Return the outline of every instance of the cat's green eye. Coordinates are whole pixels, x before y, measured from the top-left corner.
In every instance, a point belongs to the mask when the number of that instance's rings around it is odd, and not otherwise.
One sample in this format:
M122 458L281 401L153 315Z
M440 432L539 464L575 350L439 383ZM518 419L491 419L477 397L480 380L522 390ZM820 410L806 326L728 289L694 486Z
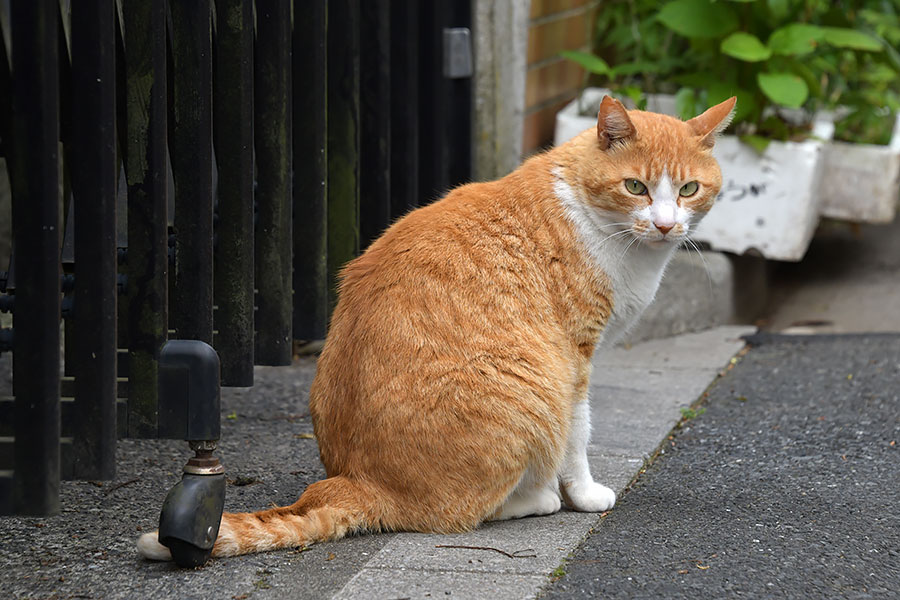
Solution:
M680 196L684 197L688 197L694 195L697 191L699 186L696 181L692 181L682 186L679 191Z
M644 195L647 191L645 184L635 179L626 179L624 182L626 189L631 193L637 195Z

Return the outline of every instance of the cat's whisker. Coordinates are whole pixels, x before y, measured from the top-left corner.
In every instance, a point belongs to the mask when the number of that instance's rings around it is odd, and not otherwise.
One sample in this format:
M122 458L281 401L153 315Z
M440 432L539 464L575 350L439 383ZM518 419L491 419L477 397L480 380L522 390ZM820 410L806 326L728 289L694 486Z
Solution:
M701 260L707 278L709 289L710 294L714 293L713 292L713 284L711 275L709 265L702 253L698 245L691 238L686 238L686 241L690 246L697 254Z
M634 243L639 241L639 238L635 235L629 243L628 243L620 256L617 264L621 264L623 262L628 251Z
M624 230L617 232L608 236L602 240L598 243L598 247L601 245L614 238L632 232L629 230Z
M631 225L631 223L627 222L621 222L617 223L610 223L599 225L598 224L598 228L611 227L616 226Z

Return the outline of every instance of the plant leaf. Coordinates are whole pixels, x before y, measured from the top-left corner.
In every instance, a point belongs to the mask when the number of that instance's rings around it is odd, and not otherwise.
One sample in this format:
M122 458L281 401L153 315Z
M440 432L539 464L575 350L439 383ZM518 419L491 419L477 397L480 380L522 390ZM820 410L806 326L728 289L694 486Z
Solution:
M803 79L806 83L810 94L815 97L821 98L823 94L822 88L815 71L809 67L806 63L795 59L786 59L784 66L792 72Z
M705 89L712 85L720 79L710 72L696 72L672 77L672 81L682 86Z
M692 118L695 114L697 100L695 92L692 88L681 87L675 95L676 111L682 120L686 120Z
M662 71L662 66L656 63L645 61L638 61L634 62L630 62L620 63L611 68L612 75L616 77L624 75L630 75L648 73L658 73Z
M765 60L771 57L772 51L767 47L755 36L751 34L743 32L735 32L722 41L720 47L721 51L725 54L746 62L757 62Z
M674 0L664 5L657 15L657 19L670 29L679 34L691 38L716 38L735 30L739 24L737 16L731 7L724 3L714 3L709 0Z
M900 73L900 52L897 51L897 49L889 45L885 46L886 51L885 55L886 59L889 64L896 72Z
M767 44L774 54L799 56L813 52L821 41L825 38L825 30L818 26L801 23L794 23L773 31L768 40Z
M713 106L733 96L737 96L737 102L733 119L733 123L739 123L756 110L757 104L752 93L742 89L733 84L717 81L707 86L707 107Z
M739 137L740 141L752 147L758 154L762 155L767 148L771 140L765 137L757 135L744 135Z
M877 52L883 49L882 43L877 39L863 32L848 28L828 27L824 29L825 34L824 41L829 44L836 47Z
M800 108L807 99L810 92L805 81L797 75L783 72L775 73L766 73L762 72L757 74L757 81L763 93L772 101L777 104L792 108Z
M593 54L581 51L570 50L560 52L561 56L578 64L590 72L599 75L610 75L611 70L608 64L601 58Z
M773 18L777 22L782 22L787 18L790 13L790 0L768 0L767 2L769 11Z
M862 71L859 76L862 81L874 84L885 84L893 81L897 79L897 73L888 65L881 63L877 63L869 66Z
M619 94L632 100L638 109L643 110L646 108L646 98L641 88L637 86L624 86L618 90Z

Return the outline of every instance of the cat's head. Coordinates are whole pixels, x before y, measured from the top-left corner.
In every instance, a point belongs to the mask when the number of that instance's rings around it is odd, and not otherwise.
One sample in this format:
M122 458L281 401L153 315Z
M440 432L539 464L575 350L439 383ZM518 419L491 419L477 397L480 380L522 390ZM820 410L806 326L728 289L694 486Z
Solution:
M634 110L628 112L619 101L607 96L601 103L595 137L586 133L579 151L590 155L579 160L579 177L590 207L615 227L606 232L627 231L635 238L652 246L665 246L683 241L714 203L722 184L721 171L711 152L717 136L729 124L736 100L732 98L687 121L660 114Z

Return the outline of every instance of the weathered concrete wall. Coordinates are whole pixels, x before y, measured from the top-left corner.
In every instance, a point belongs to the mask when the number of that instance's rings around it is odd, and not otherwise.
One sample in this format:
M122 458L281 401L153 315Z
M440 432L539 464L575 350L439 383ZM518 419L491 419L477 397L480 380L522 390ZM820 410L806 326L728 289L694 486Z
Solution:
M526 54L530 0L473 0L474 18L474 53L475 57L473 135L473 175L475 180L490 180L507 174L518 166L521 156L525 99Z

